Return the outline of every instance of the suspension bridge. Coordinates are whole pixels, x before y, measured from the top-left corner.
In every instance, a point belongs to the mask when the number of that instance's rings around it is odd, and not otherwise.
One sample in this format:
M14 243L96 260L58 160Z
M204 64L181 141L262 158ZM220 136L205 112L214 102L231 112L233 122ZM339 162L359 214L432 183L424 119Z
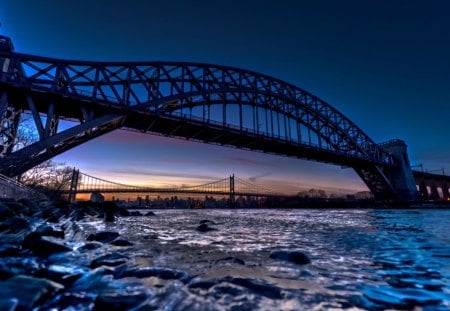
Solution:
M42 162L103 134L122 128L153 134L185 139L255 151L328 163L351 168L358 174L377 199L414 200L419 196L416 186L417 173L412 171L409 161L406 142L398 139L378 144L374 141L341 112L320 98L297 86L263 74L239 68L210 64L179 62L101 62L66 60L19 53L15 52L11 39L0 35L0 174L11 177L19 175ZM39 137L38 141L19 149L15 149L20 118L23 112L31 113ZM435 175L445 195L449 195L448 180ZM61 129L58 122L63 119L77 121L73 127Z
M229 197L232 203L236 197L242 196L245 197L249 196L254 197L278 197L283 195L275 192L263 186L255 184L232 175L229 177L199 185L167 188L135 186L110 181L79 172L79 170L74 169L72 175L70 187L63 192L68 193L69 201L73 201L77 194L98 192L99 193L134 193L157 194L190 194L213 195L223 195Z

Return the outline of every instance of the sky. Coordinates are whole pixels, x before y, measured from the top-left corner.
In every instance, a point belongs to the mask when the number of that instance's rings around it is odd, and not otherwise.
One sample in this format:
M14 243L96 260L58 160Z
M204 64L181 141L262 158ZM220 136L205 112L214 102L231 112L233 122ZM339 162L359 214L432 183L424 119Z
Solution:
M450 18L450 2L405 0L377 1L310 1L266 0L216 1L105 0L51 1L0 0L0 33L11 37L18 52L59 58L103 61L189 61L220 64L249 69L276 77L305 89L329 103L349 118L377 143L396 138L406 140L410 159L412 165L423 164L425 171L444 170L450 175ZM309 188L321 188L330 192L368 190L353 170L324 164L125 131L115 131L58 156L56 160L78 168L86 173L115 181L151 185L192 185L223 178L233 173L242 178L292 193Z

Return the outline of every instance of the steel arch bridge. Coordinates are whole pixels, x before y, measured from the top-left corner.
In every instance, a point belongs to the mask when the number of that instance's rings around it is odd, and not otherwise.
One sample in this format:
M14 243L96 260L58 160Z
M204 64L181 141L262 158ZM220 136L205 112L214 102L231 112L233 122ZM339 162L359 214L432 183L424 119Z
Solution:
M125 128L150 133L317 161L353 168L377 198L396 198L404 190L397 187L392 177L398 167L397 159L383 147L377 144L349 119L329 104L301 88L272 77L244 69L208 64L177 62L99 62L66 60L16 53L9 38L0 37L0 114L1 118L0 139L0 173L10 176L18 175L38 164L89 140L119 128ZM13 149L21 113L25 111L30 112L39 135L39 141L19 150ZM68 129L60 130L57 123L62 119L76 120L78 124Z

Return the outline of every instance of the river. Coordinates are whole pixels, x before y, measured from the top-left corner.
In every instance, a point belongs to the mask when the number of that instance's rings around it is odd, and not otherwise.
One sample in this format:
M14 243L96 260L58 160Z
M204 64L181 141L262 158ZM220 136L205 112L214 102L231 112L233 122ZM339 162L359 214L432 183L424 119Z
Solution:
M133 265L140 267L158 267L181 273L184 278L152 277L139 279L140 284L145 286L153 298L150 303L151 309L170 310L386 310L450 310L450 210L388 209L337 210L327 209L175 210L154 210L155 216L118 218L116 222L110 224L100 220L84 220L78 224L87 232L102 230L117 231L135 245L120 251L131 258ZM298 251L310 258L310 263L301 264L271 256L276 251L294 252ZM195 230L202 220L209 220L207 227L217 229L202 233ZM126 287L128 280L122 279Z

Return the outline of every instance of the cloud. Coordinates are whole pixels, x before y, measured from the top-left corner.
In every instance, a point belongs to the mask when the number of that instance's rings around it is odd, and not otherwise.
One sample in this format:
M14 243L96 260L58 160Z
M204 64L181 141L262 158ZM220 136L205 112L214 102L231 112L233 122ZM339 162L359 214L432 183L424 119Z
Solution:
M153 176L162 177L187 178L195 179L210 180L218 180L223 178L223 176L219 176L210 174L192 173L178 172L156 171L151 170L127 168L121 168L117 169L110 170L113 173L128 175Z
M264 177L269 176L272 174L267 172L265 173L257 174L257 175L249 177L248 180L252 182L253 183L259 182L258 181L258 180Z

